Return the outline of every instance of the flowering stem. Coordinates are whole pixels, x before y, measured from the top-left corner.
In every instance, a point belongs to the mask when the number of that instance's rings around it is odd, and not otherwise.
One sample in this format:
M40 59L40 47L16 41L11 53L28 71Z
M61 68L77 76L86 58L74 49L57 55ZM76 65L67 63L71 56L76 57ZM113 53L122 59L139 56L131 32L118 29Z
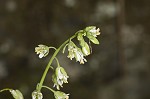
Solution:
M46 67L46 68L43 74L38 87L37 86L37 91L39 91L40 92L44 81L49 69L50 68L53 61L56 56L62 47L70 41L68 40L75 38L76 36L76 34L74 35L67 40L57 49L55 51L48 64Z
M54 47L48 47L51 49L58 50Z
M57 63L57 67L60 67L60 65L58 60L55 56L55 59Z
M47 89L53 92L54 94L55 91L49 87L47 86L42 86L42 87Z

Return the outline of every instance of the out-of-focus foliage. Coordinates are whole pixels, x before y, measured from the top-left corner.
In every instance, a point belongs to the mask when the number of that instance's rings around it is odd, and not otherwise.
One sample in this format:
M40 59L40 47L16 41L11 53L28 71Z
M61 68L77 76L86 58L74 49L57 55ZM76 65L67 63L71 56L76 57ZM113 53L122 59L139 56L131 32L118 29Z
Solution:
M150 13L150 0L124 0L125 5L124 10L124 24L122 27L118 26L118 12L120 11L119 0L49 0L0 0L0 89L8 87L21 90L24 95L25 99L31 99L31 92L35 89L36 83L40 81L41 76L48 61L51 55L45 59L41 60L34 54L34 49L38 44L55 45L56 48L65 40L72 35L78 30L90 25L95 25L101 29L101 36L96 39L100 40L100 46L95 46L91 44L93 52L91 56L87 57L89 62L82 66L77 63L69 60L66 55L60 54L58 58L60 62L67 70L70 79L70 83L64 87L65 92L70 92L69 98L74 99L150 99L150 56L149 52L150 48L150 36L149 31L150 23L149 19ZM7 93L0 93L0 99L8 99L12 96ZM42 90L43 95L45 99L53 95L52 93ZM47 76L46 82L48 86L53 86L51 82L51 76ZM121 27L121 39L118 35L118 27ZM120 40L123 49L120 51L120 45L118 45L118 40ZM120 61L120 58L124 59L123 65ZM124 55L121 57L120 52ZM52 64L56 66L56 63Z

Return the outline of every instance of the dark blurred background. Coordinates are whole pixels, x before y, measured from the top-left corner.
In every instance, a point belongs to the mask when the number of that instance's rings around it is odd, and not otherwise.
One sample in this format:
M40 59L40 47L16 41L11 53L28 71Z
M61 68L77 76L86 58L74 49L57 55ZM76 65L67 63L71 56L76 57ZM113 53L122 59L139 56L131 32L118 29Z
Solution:
M150 0L0 0L0 89L7 88L19 89L24 95L26 99L31 99L31 92L35 89L36 85L40 80L44 70L51 56L54 51L51 51L48 57L41 59L35 54L34 49L38 44L44 44L57 47L77 31L91 25L95 25L101 29L101 34L98 38L101 44L99 46L92 44L93 53L85 59L89 61L84 65L80 65L75 60L71 61L66 57L67 53L64 55L60 53L57 57L60 61L60 64L67 70L69 77L69 84L65 84L62 90L67 93L70 93L70 99L150 99L150 53L149 55L150 47L150 9ZM44 95L44 99L54 99L53 94L45 89L41 89ZM0 99L13 99L9 92L0 93ZM51 69L45 81L45 85L52 86L51 77L52 71ZM52 66L56 66L55 62Z

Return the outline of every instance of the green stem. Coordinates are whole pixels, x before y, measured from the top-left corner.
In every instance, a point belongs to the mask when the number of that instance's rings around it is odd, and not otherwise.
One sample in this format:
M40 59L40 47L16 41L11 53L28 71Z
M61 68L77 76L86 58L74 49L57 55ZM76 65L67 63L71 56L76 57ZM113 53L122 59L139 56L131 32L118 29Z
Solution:
M69 40L75 38L76 36L76 34L74 35L63 43L54 53L49 62L48 65L47 65L45 70L43 74L38 87L37 86L37 91L39 91L40 92L44 81L48 72L49 69L54 59L60 50L65 44L69 42Z
M0 92L12 90L8 88L6 88L1 90L0 91Z
M54 94L55 91L49 87L47 86L42 86L42 87L47 89L53 92Z
M60 65L58 60L55 56L55 59L57 63L57 67L60 67Z
M58 50L54 47L48 47L51 49Z

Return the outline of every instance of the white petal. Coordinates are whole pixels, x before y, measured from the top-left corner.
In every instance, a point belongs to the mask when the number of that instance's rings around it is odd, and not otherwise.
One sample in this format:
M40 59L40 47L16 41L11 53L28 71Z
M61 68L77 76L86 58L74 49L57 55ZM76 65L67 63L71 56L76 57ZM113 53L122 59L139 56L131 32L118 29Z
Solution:
M58 84L62 87L63 81L61 80L57 80Z
M58 85L55 87L59 90L60 90L59 87L59 85Z
M39 54L39 58L41 58L45 56L43 55L45 54L41 53Z
M97 31L97 30L93 28L94 29L92 29L88 32L96 33Z
M63 78L63 74L61 72L59 68L58 73L58 78L61 79Z
M52 86L55 87L57 85L55 84Z
M77 58L76 61L79 61L81 59L81 55L80 57L79 52L76 51L75 53Z

